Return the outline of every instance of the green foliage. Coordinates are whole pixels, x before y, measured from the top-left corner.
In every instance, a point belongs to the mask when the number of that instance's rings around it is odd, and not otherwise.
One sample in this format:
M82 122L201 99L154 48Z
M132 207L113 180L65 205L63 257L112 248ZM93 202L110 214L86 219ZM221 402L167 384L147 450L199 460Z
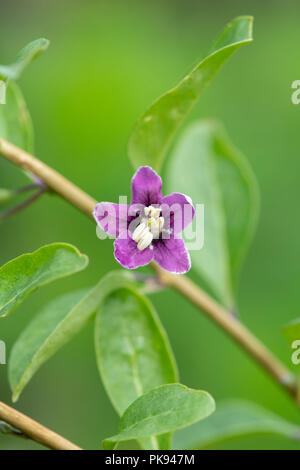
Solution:
M33 149L33 131L31 119L24 99L21 91L17 84L11 81L7 84L6 93L6 104L0 104L0 137L4 138L19 147L31 153Z
M41 38L31 42L24 47L18 54L15 61L10 65L6 66L4 65L0 65L0 79L5 80L9 79L13 80L17 80L28 65L44 51L48 48L49 44L49 40Z
M177 368L167 336L153 307L147 299L132 288L123 288L117 290L108 297L96 316L95 335L95 344L98 368L106 390L117 412L122 415L127 407L138 397L157 386L168 383L176 382L178 378ZM159 438L159 445L165 446L168 439L167 435ZM143 443L143 447L152 448L153 439Z
M166 182L169 192L176 191L188 194L192 199L195 205L200 203L204 205L205 234L204 245L201 249L191 251L192 266L210 286L216 294L228 307L232 307L233 301L233 287L236 283L237 275L245 252L253 235L256 224L258 209L258 193L256 179L247 161L230 142L219 124L213 121L200 121L191 125L182 135L170 158L167 170L168 177ZM200 221L196 213L195 224ZM203 227L198 227L198 233Z
M214 47L208 56L199 63L178 85L156 100L139 119L130 140L128 149L130 157L134 167L145 165L151 165L154 169L159 170L168 149L177 130L191 110L202 92L212 79L223 64L232 54L236 50L241 46L248 43L252 40L252 28L253 18L244 16L234 19L225 29L217 41Z
M117 434L103 441L104 449L114 449L119 442L134 439L138 439L174 431L190 425L210 415L215 409L215 404L214 400L207 392L190 389L183 385L179 384L171 384L161 386L152 390L135 400L126 410L120 420Z
M105 297L107 295L118 286L128 285L133 281L129 273L120 271L110 273L98 282L96 286L88 290L83 290L70 293L62 296L56 299L46 306L33 320L22 333L16 342L12 350L9 362L9 377L11 388L13 392L13 401L17 401L23 389L38 369L66 343L72 339L87 323L95 312Z
M87 256L80 253L74 246L64 243L54 243L45 246L32 253L22 255L12 260L0 268L0 317L5 317L32 292L39 287L49 283L57 279L68 276L85 268L88 264L88 260Z
M209 447L213 447L225 441L243 436L271 434L284 436L290 439L296 439L300 440L300 427L290 423L266 409L250 402L239 400L232 400L217 405L216 412L203 422L194 425L175 434L174 441L174 445L176 449L203 449Z
M33 152L33 132L31 119L23 96L19 88L14 81L20 77L26 67L48 47L49 41L43 38L34 41L25 46L19 53L15 61L10 65L0 65L0 80L4 81L6 90L4 98L5 104L0 104L0 137L7 139L7 140L29 152Z
M97 314L95 329L95 346L99 371L109 396L117 412L122 415L126 408L139 396L157 386L166 383L176 382L178 378L175 361L165 332L155 311L149 300L131 288L122 288L114 292L107 298Z

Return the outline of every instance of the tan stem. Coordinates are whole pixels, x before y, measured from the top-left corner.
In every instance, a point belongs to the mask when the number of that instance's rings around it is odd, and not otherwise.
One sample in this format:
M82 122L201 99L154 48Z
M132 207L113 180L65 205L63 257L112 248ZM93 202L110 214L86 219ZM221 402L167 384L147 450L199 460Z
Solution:
M36 158L3 139L0 139L0 153L9 160L26 170L30 171L44 181L47 185L50 188L54 191L59 194L73 205L86 214L90 216L95 205L96 201L87 194L57 172Z
M1 402L0 403L0 418L12 426L23 432L27 436L33 440L53 450L81 450L79 447L56 433L43 426L37 422L16 410Z
M297 393L297 387L295 378L285 366L240 322L231 315L219 304L205 292L192 282L188 277L180 275L175 275L162 270L156 263L152 263L152 266L155 270L161 282L174 288L189 300L219 326L245 350L278 383L291 395L296 399ZM25 169L29 170L44 181L49 187L89 216L92 217L92 212L96 203L94 199L66 179L54 170L34 157L1 138L0 138L0 152L4 157Z

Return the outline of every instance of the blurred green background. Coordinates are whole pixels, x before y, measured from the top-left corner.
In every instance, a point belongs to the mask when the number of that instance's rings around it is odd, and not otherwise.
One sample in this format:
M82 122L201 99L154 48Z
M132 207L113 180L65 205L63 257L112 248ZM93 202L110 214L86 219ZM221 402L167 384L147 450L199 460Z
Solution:
M117 200L118 194L128 194L132 169L126 155L127 141L136 119L155 98L175 84L208 50L213 39L228 21L241 14L255 15L254 42L236 53L205 92L189 120L198 117L216 117L223 122L231 139L248 157L257 176L262 194L261 216L256 236L244 266L239 291L239 305L243 321L290 367L291 350L279 331L282 325L299 315L298 303L300 266L299 231L299 133L300 107L291 103L291 83L300 77L299 48L299 2L274 0L235 2L176 0L128 1L24 0L14 2L0 1L0 63L9 63L22 46L41 35L51 40L50 49L28 68L19 82L32 115L35 131L35 153L43 160L63 173L98 200ZM168 291L151 296L168 334L178 362L182 383L209 391L218 400L235 397L252 400L299 424L300 418L294 405L248 357L220 331L175 292ZM115 433L118 418L105 394L97 372L93 349L92 324L40 369L16 405L20 410L86 448L100 448L101 439ZM6 342L8 351L23 328L42 306L58 294L95 283L103 274L116 267L111 240L100 241L96 238L95 227L85 216L55 196L46 196L33 206L0 226L0 265L21 253L34 250L48 242L63 241L73 243L91 258L86 271L42 289L32 296L10 317L0 322L0 338ZM267 437L235 439L217 448L244 448L255 449L298 448L296 444L283 439ZM19 170L0 158L0 186L13 188L26 182L25 177ZM40 448L35 443L0 436L0 449ZM0 367L0 400L11 404L6 365Z

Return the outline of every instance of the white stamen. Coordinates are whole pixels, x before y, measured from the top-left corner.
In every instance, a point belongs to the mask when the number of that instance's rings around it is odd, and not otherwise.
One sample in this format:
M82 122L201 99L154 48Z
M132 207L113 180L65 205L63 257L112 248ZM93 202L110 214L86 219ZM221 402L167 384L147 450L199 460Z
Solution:
M159 219L155 219L154 217L150 217L148 221L149 228L155 239L159 238L160 229L159 228L160 223Z
M162 232L164 224L164 217L160 216L162 217L159 217L159 231Z
M161 210L160 208L156 208L152 206L149 206L144 208L145 215L150 217L157 218L158 218L161 212Z
M161 212L161 208L156 208L152 206L144 208L145 217L141 218L141 223L136 227L132 234L132 238L137 244L137 248L141 251L151 245L150 248L153 248L151 244L153 239L158 239L160 235L163 231L164 223L164 217L160 216Z
M137 248L141 251L148 247L151 243L153 239L153 234L149 231L145 233L144 233L142 238L139 241L137 245Z
M137 226L132 235L132 239L136 242L138 242L143 236L144 232L147 232L148 230L148 229L144 223L142 223Z

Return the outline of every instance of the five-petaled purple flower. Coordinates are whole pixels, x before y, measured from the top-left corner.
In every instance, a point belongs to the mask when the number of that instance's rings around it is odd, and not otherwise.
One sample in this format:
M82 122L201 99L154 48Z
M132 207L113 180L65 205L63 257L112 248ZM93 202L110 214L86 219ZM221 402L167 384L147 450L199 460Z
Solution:
M149 166L139 167L132 180L132 200L130 205L105 202L98 203L94 210L94 217L100 227L109 235L117 238L114 243L115 250L114 254L116 259L123 267L131 269L146 265L154 259L163 269L177 274L187 272L191 266L189 254L180 235L182 231L193 219L195 212L191 200L183 194L175 193L163 197L161 191L162 181L159 175Z

